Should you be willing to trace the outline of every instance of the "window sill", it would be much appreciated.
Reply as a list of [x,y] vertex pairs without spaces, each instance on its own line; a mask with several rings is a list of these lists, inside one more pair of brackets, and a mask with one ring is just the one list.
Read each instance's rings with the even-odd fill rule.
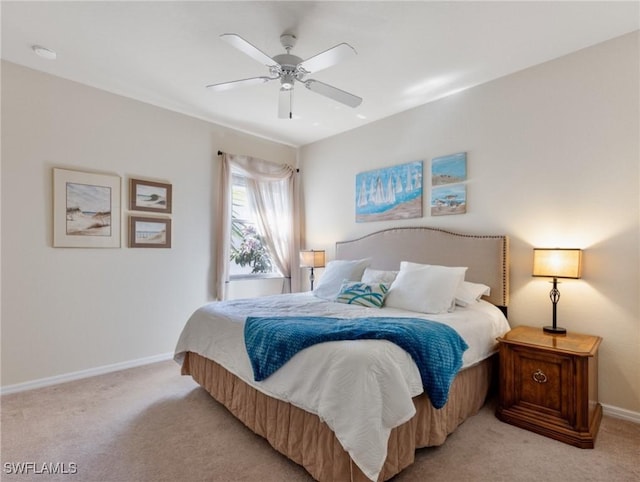
[[247,274],[243,275],[231,275],[229,278],[230,281],[243,280],[249,280],[272,279],[284,279],[283,275],[277,274]]

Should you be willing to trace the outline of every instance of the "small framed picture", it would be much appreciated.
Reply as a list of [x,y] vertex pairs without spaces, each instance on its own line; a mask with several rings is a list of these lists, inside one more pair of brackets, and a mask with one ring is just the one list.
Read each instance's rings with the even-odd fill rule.
[[120,218],[121,179],[119,176],[93,173],[54,168],[53,173],[53,247],[105,248],[117,248],[121,247]]
[[433,158],[432,163],[432,186],[436,186],[463,182],[467,180],[467,156],[465,152]]
[[171,219],[167,218],[144,217],[134,216],[129,216],[129,247],[134,248],[171,248]]
[[466,185],[462,183],[458,184],[451,184],[433,187],[431,197],[431,215],[435,216],[465,214],[467,201]]
[[130,194],[129,198],[130,202],[129,209],[133,211],[143,211],[161,213],[171,213],[172,201],[172,184],[135,179],[130,179]]

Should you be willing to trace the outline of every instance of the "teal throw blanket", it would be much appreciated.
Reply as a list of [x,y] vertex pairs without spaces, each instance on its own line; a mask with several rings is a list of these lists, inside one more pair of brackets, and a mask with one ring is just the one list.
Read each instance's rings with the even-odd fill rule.
[[256,381],[262,381],[281,367],[298,352],[314,344],[331,341],[372,339],[387,340],[396,344],[409,353],[418,367],[424,388],[435,408],[441,408],[446,403],[451,383],[462,365],[462,354],[469,347],[455,330],[444,324],[417,318],[399,318],[377,317],[350,319],[319,317],[248,317],[245,324],[244,335],[245,343]]

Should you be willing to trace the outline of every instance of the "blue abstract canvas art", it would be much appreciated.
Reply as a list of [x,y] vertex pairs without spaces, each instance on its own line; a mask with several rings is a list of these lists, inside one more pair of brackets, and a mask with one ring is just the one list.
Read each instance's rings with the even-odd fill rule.
[[448,185],[433,187],[431,195],[431,216],[462,214],[466,213],[466,184],[453,184]]
[[396,166],[363,172],[356,175],[356,184],[355,188],[356,222],[364,222],[415,218],[422,217],[423,167],[423,161],[415,161]]
[[467,202],[466,195],[467,165],[467,157],[466,152],[462,152],[433,158],[431,164],[431,194],[430,211],[432,216],[436,216],[458,214],[465,214]]
[[432,161],[431,172],[432,170],[432,185],[435,186],[446,184],[457,183],[466,181],[467,177],[466,166],[466,153],[463,152],[434,158]]

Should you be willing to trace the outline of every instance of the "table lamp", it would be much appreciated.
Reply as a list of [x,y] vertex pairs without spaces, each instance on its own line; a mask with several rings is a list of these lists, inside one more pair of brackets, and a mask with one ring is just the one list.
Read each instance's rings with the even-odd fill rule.
[[314,268],[321,268],[325,266],[325,250],[304,250],[300,252],[300,263],[301,267],[306,267],[310,268],[310,281],[311,291],[313,291],[314,279]]
[[553,278],[553,286],[550,292],[550,297],[552,304],[552,326],[546,326],[542,328],[545,333],[560,335],[566,333],[566,329],[557,326],[557,304],[560,298],[560,293],[557,287],[558,282],[557,278],[564,278],[577,279],[581,277],[581,270],[582,250],[578,249],[562,249],[534,248],[533,271],[533,276],[538,277],[549,277]]

